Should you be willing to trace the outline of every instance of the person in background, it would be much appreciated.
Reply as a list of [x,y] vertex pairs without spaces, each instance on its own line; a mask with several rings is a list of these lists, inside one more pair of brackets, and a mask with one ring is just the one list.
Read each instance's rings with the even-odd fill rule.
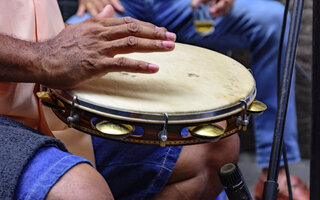
[[[144,0],[79,0],[79,4],[74,0],[73,1],[77,6],[77,14],[67,20],[68,23],[75,23],[83,20],[98,13],[104,5],[112,5],[117,12],[118,17],[128,16],[162,26],[177,34],[177,41],[207,48],[224,53],[234,50],[249,50],[251,54],[250,58],[252,71],[256,81],[257,91],[257,99],[265,103],[268,108],[263,115],[254,118],[254,127],[256,146],[257,163],[262,169],[261,175],[257,183],[255,193],[255,197],[262,199],[263,184],[267,177],[268,166],[271,149],[276,116],[277,108],[277,60],[284,7],[278,1],[262,0],[157,0],[152,1]],[[284,139],[288,160],[290,164],[300,161],[300,156],[297,138],[297,125],[294,88],[295,88],[295,78],[293,78],[290,96],[289,100]],[[193,17],[195,9],[202,3],[208,4],[210,8],[206,11],[211,15],[214,25],[214,32],[208,35],[203,36],[196,31]],[[291,182],[294,188],[293,193],[294,199],[309,199],[309,191],[299,178],[292,175]],[[288,193],[286,187],[285,169],[281,166],[279,174],[279,198],[287,198]],[[285,38],[284,45],[284,49],[282,55],[282,63],[284,63],[285,51],[287,41]],[[59,0],[61,7],[63,7],[63,0]],[[286,29],[287,35],[289,26]]]

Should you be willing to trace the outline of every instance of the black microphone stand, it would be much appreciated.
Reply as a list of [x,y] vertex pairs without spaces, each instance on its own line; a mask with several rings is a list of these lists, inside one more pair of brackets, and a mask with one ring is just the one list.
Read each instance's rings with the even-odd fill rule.
[[268,174],[268,178],[264,185],[263,198],[265,200],[276,200],[278,192],[278,184],[277,182],[279,171],[283,141],[283,134],[285,123],[286,116],[287,112],[287,107],[289,96],[292,78],[294,69],[298,40],[303,8],[304,0],[295,0],[293,4],[292,19],[290,25],[289,35],[284,67],[283,74],[281,82],[281,88],[279,100],[279,104],[274,132],[272,148],[270,157]]
[[313,37],[312,54],[313,52],[312,77],[312,124],[311,147],[311,151],[310,174],[310,199],[320,199],[320,192],[319,188],[320,182],[320,144],[319,146],[320,136],[319,132],[320,128],[320,85],[320,78],[319,80],[320,72],[320,11],[319,13],[320,8],[320,4],[319,0],[313,0]]

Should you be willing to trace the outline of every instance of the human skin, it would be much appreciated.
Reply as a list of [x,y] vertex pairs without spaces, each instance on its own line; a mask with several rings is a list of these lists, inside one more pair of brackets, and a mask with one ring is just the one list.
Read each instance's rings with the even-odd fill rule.
[[86,163],[80,163],[69,170],[63,175],[55,185],[51,188],[46,197],[45,200],[70,200],[74,199],[81,200],[93,199],[98,200],[110,200],[114,199],[106,181],[104,179],[93,167]]
[[78,16],[82,16],[86,10],[87,11],[89,12],[91,16],[95,16],[100,12],[102,11],[104,6],[109,5],[111,5],[116,11],[120,12],[124,12],[124,8],[120,2],[119,0],[79,0],[79,3],[77,13]]
[[206,3],[211,4],[210,7],[209,11],[210,15],[214,18],[218,18],[216,17],[227,15],[231,10],[233,6],[234,2],[234,0],[192,0],[191,5],[192,7],[196,7],[201,3]]
[[154,73],[158,71],[159,67],[155,64],[119,57],[113,57],[118,54],[138,52],[170,51],[174,49],[176,37],[174,33],[167,32],[165,28],[159,28],[154,25],[127,17],[123,18],[108,18],[113,10],[111,6],[107,6],[102,13],[92,18],[80,23],[68,26],[55,37],[49,40],[40,42],[30,42],[17,39],[10,36],[0,34],[0,80],[8,82],[22,82],[39,83],[47,86],[53,88],[67,89],[76,87],[91,79],[101,76],[109,72],[122,71],[142,73]]

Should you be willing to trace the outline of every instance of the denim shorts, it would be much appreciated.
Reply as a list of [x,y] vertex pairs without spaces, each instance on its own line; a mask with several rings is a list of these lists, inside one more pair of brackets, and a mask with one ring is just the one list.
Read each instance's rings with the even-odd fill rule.
[[21,200],[40,200],[44,199],[50,190],[53,186],[60,178],[63,175],[70,169],[74,166],[80,163],[91,163],[85,159],[75,155],[65,152],[53,147],[45,147],[40,149],[39,149],[35,155],[27,165],[25,168],[23,173],[20,178],[19,183],[17,187],[16,198],[14,199]]
[[[164,147],[122,143],[108,140],[96,137],[92,137],[95,155],[97,169],[106,180],[113,194],[115,199],[152,199],[165,185],[175,165],[181,151],[182,147]],[[59,179],[65,173],[74,166],[82,162],[90,163],[88,160],[57,149],[53,147],[47,147],[39,150],[26,167],[21,177],[17,188],[16,199],[24,199],[37,200],[44,199],[52,187]]]
[[93,144],[97,169],[100,172],[107,182],[115,199],[152,199],[165,185],[176,163],[182,149],[182,146],[175,146],[165,147],[134,144],[123,143],[104,139],[97,137],[92,137]]

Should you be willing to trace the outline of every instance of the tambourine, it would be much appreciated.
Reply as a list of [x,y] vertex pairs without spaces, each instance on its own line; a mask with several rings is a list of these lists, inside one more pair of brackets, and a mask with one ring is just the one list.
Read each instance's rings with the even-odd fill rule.
[[63,90],[44,88],[37,94],[44,104],[51,107],[56,115],[69,126],[92,135],[125,142],[156,145],[179,145],[194,144],[218,140],[240,131],[246,130],[251,114],[261,113],[267,108],[263,103],[255,100],[256,92],[255,81],[249,70],[234,60],[222,54],[203,48],[184,44],[176,43],[175,50],[170,52],[142,53],[136,53],[120,55],[126,57],[158,64],[160,68],[159,72],[154,74],[142,74],[122,72],[115,72],[109,73],[99,79],[93,80],[75,90]]

